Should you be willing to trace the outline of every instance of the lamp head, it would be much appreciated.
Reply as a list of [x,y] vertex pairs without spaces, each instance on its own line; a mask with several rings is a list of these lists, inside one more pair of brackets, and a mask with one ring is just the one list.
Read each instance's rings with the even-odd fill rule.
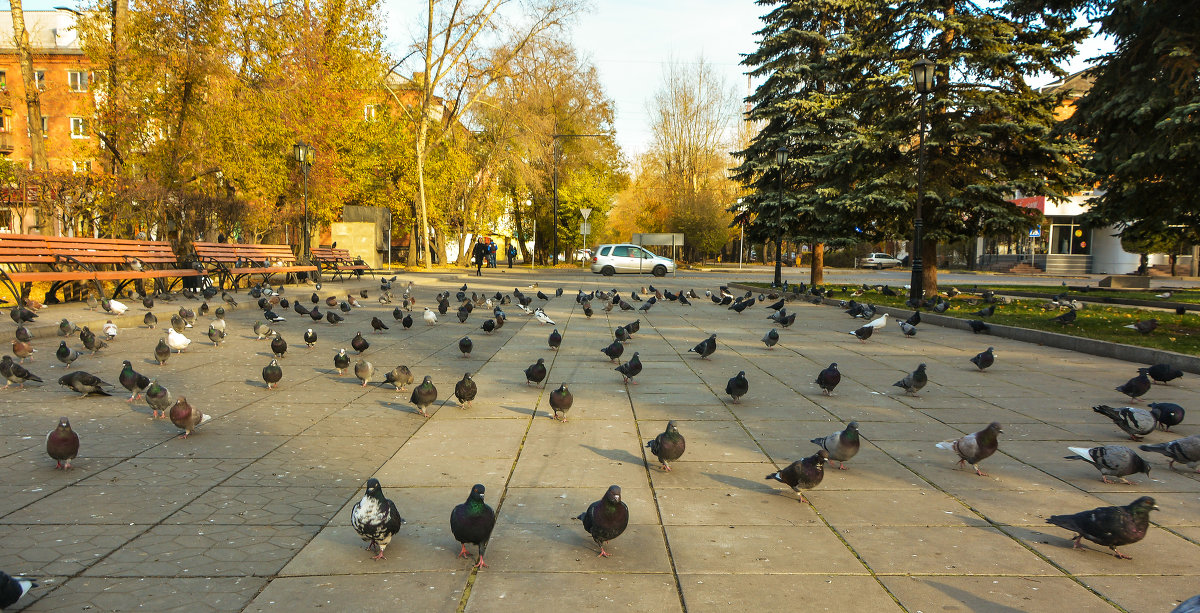
[[918,94],[923,94],[928,93],[932,87],[935,73],[936,64],[923,56],[913,63],[911,68],[914,88]]

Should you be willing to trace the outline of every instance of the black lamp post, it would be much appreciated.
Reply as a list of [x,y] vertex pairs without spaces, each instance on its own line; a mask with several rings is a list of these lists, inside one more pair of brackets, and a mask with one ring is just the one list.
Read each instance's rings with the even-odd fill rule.
[[294,156],[301,170],[303,177],[303,225],[302,229],[303,235],[302,240],[303,254],[306,259],[310,257],[310,237],[308,215],[308,178],[310,168],[313,162],[314,154],[314,148],[303,142],[294,145]]
[[774,279],[774,287],[782,287],[782,282],[781,272],[782,242],[783,231],[782,224],[783,192],[783,183],[784,169],[788,156],[788,151],[786,147],[781,146],[776,151],[776,160],[778,168],[778,186],[777,195],[778,199],[777,212],[777,234],[776,238],[777,248]]
[[922,236],[923,228],[922,205],[924,192],[926,100],[933,83],[935,67],[934,62],[922,57],[912,64],[913,87],[920,97],[918,164],[917,179],[917,190],[914,220],[914,233],[912,253],[912,269],[910,285],[910,303],[917,309],[924,298],[923,283]]

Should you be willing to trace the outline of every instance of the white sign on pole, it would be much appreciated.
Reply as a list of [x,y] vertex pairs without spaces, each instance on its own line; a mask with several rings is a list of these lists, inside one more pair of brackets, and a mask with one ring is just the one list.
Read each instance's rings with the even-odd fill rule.
[[581,234],[585,235],[589,235],[591,232],[590,222],[582,222],[580,226],[580,230]]
[[585,221],[589,219],[592,209],[590,208],[581,208],[580,211],[582,217]]

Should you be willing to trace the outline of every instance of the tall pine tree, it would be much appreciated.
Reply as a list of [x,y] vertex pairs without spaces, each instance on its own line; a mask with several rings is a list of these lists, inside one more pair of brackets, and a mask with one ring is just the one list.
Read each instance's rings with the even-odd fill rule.
[[1094,226],[1119,225],[1123,237],[1142,242],[1166,239],[1200,243],[1200,208],[1195,201],[1200,189],[1200,79],[1200,13],[1194,0],[1115,0],[1108,14],[1100,20],[1100,31],[1116,43],[1113,51],[1105,55],[1094,73],[1094,86],[1077,103],[1077,110],[1066,126],[1087,146],[1086,166],[1095,175],[1103,191],[1086,217]]

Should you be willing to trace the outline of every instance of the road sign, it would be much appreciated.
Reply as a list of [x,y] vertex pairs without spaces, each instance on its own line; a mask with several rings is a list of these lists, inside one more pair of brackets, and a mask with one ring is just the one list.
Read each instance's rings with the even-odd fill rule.
[[588,220],[592,211],[592,208],[580,208],[580,212],[582,217],[584,221]]
[[589,222],[582,222],[580,226],[580,233],[586,236],[591,233],[591,228]]
[[1040,225],[1030,230],[1028,236],[1031,238],[1041,238],[1041,227]]

